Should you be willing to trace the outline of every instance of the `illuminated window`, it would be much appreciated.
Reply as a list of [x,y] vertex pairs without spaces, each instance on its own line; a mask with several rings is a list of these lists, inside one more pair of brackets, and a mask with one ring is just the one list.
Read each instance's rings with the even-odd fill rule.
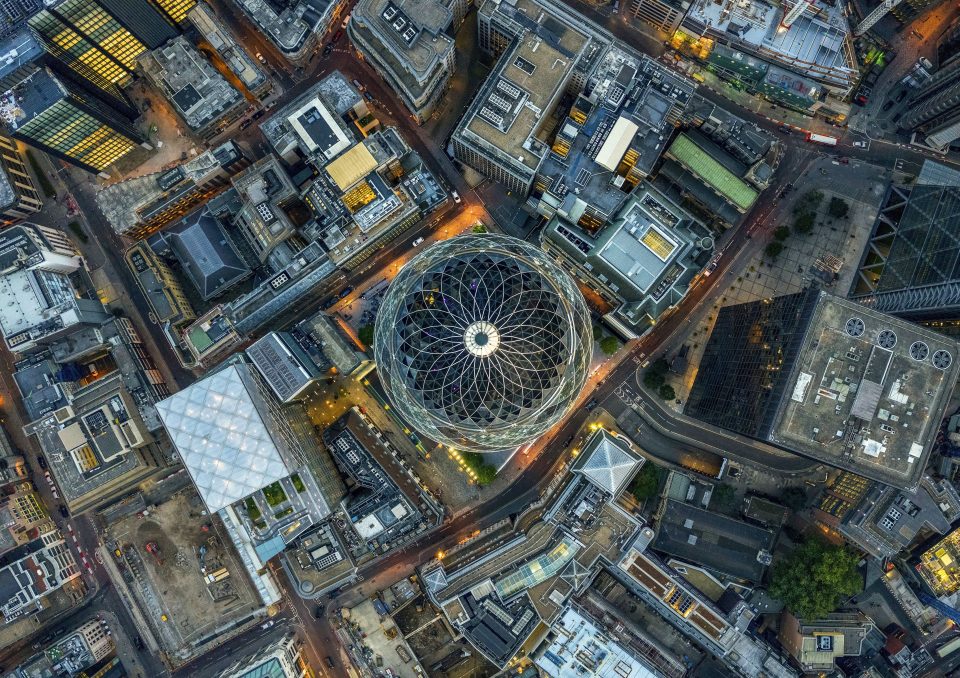
[[664,261],[672,254],[676,247],[676,245],[657,229],[651,226],[641,238],[641,242],[659,258]]

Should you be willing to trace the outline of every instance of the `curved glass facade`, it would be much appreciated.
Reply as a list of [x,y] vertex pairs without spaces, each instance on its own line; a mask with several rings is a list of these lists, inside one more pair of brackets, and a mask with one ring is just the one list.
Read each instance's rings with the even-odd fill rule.
[[470,234],[433,245],[409,262],[399,273],[387,293],[377,317],[374,348],[380,378],[395,408],[409,423],[429,438],[460,450],[482,452],[508,449],[535,439],[559,420],[580,392],[586,380],[592,348],[591,322],[583,297],[571,278],[556,266],[540,248],[521,240],[497,234]]

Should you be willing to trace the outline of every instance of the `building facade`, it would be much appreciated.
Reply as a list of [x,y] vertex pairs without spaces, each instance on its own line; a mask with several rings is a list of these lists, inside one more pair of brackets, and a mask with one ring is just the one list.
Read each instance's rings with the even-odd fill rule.
[[3,170],[0,174],[0,228],[17,223],[40,211],[43,205],[40,195],[26,166],[25,159],[15,141],[0,134],[0,166]]
[[456,17],[463,17],[467,3],[463,0],[432,0],[428,2],[407,2],[403,0],[362,0],[353,10],[348,28],[352,43],[398,94],[417,122],[421,124],[429,118],[447,90],[450,77],[455,69],[455,42],[451,36],[459,26]]
[[81,571],[61,533],[56,529],[42,534],[35,539],[3,555],[0,559],[0,591],[4,592],[0,600],[0,615],[5,623],[10,623],[25,616],[33,614],[43,609],[45,597],[81,577]]
[[40,69],[0,97],[0,116],[11,136],[61,159],[94,173],[103,173],[112,164],[129,153],[138,145],[148,146],[145,138],[133,123],[136,113],[118,108],[115,101],[97,98],[65,79],[59,78],[48,69]]
[[917,88],[912,90],[905,110],[898,124],[900,129],[919,133],[924,143],[939,151],[945,151],[960,138],[960,61],[954,60],[943,66]]

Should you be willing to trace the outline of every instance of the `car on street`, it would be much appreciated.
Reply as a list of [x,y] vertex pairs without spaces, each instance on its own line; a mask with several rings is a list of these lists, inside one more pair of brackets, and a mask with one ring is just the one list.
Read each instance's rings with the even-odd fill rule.
[[263,64],[267,64],[267,62],[265,58],[261,52],[257,51],[255,55],[259,62]]
[[374,99],[373,95],[369,92],[364,92],[363,94],[364,100],[365,98],[368,102],[372,102],[375,100]]
[[325,609],[325,605],[320,604],[315,607],[313,615],[315,619],[322,619]]
[[905,90],[903,91],[902,91],[896,96],[894,101],[897,103],[901,102],[906,96],[907,95],[907,91]]
[[334,44],[332,43],[328,43],[323,50],[323,56],[325,57],[329,55],[333,50],[334,48]]
[[458,192],[454,190],[452,193],[453,198],[455,203],[459,204],[463,201],[462,200]]
[[339,28],[333,36],[331,40],[332,43],[337,43],[341,39],[343,35],[343,30]]
[[244,130],[248,128],[253,122],[253,120],[251,119],[245,119],[245,120],[241,122],[239,126],[239,130]]
[[264,116],[266,111],[262,109],[257,111],[253,114],[251,118],[252,120],[256,120]]
[[38,455],[37,458],[37,462],[41,469],[47,470],[48,466],[47,461],[43,455]]
[[329,655],[325,657],[325,661],[329,668],[334,668],[335,664],[331,656],[330,657]]
[[867,148],[868,145],[866,141],[854,141],[852,146],[859,148]]
[[58,510],[60,514],[63,518],[69,518],[69,512],[65,505],[61,503],[58,507]]
[[897,103],[892,100],[885,102],[881,109],[884,113],[885,112],[889,110]]
[[352,79],[352,83],[357,90],[363,93],[366,89],[360,81],[356,79]]
[[419,237],[412,242],[412,247],[415,247],[414,248],[418,246],[424,242],[424,237]]

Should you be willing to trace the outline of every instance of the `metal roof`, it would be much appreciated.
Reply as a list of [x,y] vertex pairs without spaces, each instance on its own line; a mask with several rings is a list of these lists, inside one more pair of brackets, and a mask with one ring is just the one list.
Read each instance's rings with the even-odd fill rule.
[[669,148],[669,153],[711,187],[744,210],[748,209],[758,197],[758,192],[741,179],[736,176],[698,146],[686,134],[680,134]]
[[592,436],[574,465],[573,470],[586,476],[589,481],[616,497],[623,489],[643,462],[643,458],[636,454],[627,444],[617,437],[601,429]]

